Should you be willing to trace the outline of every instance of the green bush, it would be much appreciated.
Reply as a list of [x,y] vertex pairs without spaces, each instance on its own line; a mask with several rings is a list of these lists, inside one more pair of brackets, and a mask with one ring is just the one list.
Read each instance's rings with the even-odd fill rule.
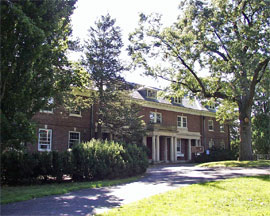
[[1,156],[1,179],[3,184],[10,184],[31,183],[36,182],[40,179],[44,181],[51,180],[62,181],[64,175],[70,175],[74,181],[112,179],[137,175],[145,172],[148,166],[148,162],[145,147],[139,147],[136,145],[126,144],[122,144],[111,141],[102,141],[93,139],[89,142],[75,145],[71,151],[61,152],[51,151],[53,152],[44,152],[28,153],[20,150],[10,149],[3,152]]
[[231,160],[235,160],[237,159],[237,155],[234,151],[227,149],[223,149],[212,147],[209,151],[210,154],[208,155],[205,153],[199,155],[194,157],[193,160],[196,163],[202,163],[209,162],[220,161]]
[[102,141],[93,139],[89,142],[76,145],[72,150],[73,158],[73,167],[74,165],[73,176],[74,180],[93,179],[97,180],[104,179],[110,179],[122,177],[130,176],[142,173],[147,169],[148,163],[147,156],[143,147],[139,147],[135,145],[130,145],[121,144],[111,141]]

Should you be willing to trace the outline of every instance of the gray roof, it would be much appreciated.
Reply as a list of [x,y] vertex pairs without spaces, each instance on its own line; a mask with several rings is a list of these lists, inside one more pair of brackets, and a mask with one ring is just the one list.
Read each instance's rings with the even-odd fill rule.
[[144,90],[149,89],[154,90],[154,89],[158,91],[159,89],[144,87],[138,89],[133,91],[131,96],[136,99],[147,101],[156,102],[156,103],[165,104],[181,107],[186,108],[197,110],[207,111],[211,112],[215,112],[216,111],[207,108],[202,105],[198,99],[194,99],[192,100],[186,97],[182,98],[182,103],[180,104],[175,103],[171,100],[165,98],[157,97],[156,99],[148,98],[147,97],[145,92],[144,91]]

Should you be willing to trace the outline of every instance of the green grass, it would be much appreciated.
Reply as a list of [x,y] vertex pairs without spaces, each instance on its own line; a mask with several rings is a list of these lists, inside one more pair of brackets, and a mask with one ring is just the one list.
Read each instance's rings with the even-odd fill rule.
[[140,176],[136,176],[138,177],[134,177],[122,179],[110,180],[90,182],[83,182],[57,183],[47,184],[41,185],[19,186],[13,186],[15,187],[7,186],[3,186],[1,189],[1,204],[5,204],[15,202],[33,199],[34,198],[46,196],[51,195],[63,194],[72,191],[83,189],[97,188],[102,187],[116,185],[125,183],[132,182],[142,177]]
[[203,163],[196,166],[203,167],[270,167],[270,160],[259,160],[257,161],[225,161],[215,162]]
[[214,215],[225,216],[233,215],[252,216],[263,216],[270,215],[270,198],[269,194],[270,188],[270,176],[249,177],[245,177],[205,183],[192,185],[174,190],[166,193],[153,196],[134,203],[129,204],[119,208],[114,209],[101,215],[113,216],[117,215],[126,216],[135,216],[148,215],[162,216],[166,215],[171,216],[177,215],[186,216],[210,216]]

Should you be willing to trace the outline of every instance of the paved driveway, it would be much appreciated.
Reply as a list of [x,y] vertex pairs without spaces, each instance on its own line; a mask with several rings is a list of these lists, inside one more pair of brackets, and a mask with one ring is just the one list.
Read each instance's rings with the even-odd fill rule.
[[112,208],[148,197],[157,194],[180,187],[207,181],[211,181],[235,177],[257,175],[266,174],[270,175],[270,168],[261,169],[249,168],[244,168],[216,169],[195,167],[191,164],[179,165],[161,165],[152,167],[147,170],[147,174],[141,179],[135,182],[116,186],[93,189],[86,189],[61,195],[50,196],[1,206],[1,215],[92,215],[96,213],[100,213]]

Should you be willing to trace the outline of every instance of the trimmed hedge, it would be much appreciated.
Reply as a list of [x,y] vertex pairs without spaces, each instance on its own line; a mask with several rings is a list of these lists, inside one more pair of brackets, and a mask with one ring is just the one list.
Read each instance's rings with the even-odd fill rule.
[[235,160],[237,159],[237,155],[234,151],[226,149],[223,149],[215,148],[214,147],[209,150],[210,152],[210,154],[208,156],[204,151],[204,153],[194,157],[193,161],[196,163],[202,163],[209,162],[220,161],[231,160]]
[[50,152],[45,152],[29,153],[22,151],[11,149],[4,151],[1,156],[1,180],[2,184],[10,184],[10,185],[36,182],[41,180],[45,181],[53,179],[59,182],[63,180],[63,176],[66,175],[71,176],[73,181],[110,179],[128,177],[144,173],[148,166],[148,161],[145,148],[129,144],[122,144],[111,141],[90,140],[92,141],[75,145],[71,151],[59,152],[54,151]]

